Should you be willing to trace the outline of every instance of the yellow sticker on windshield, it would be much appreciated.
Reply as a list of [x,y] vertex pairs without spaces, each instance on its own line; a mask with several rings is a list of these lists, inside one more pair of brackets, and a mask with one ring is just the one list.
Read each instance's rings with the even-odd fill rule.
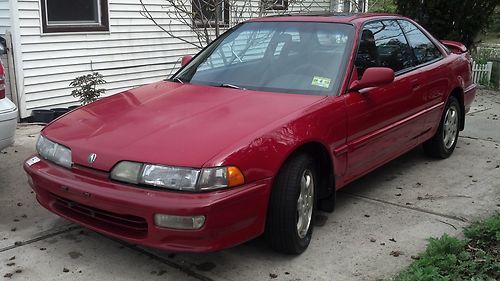
[[317,76],[314,76],[312,81],[311,85],[325,88],[329,88],[331,81],[331,79],[329,78]]

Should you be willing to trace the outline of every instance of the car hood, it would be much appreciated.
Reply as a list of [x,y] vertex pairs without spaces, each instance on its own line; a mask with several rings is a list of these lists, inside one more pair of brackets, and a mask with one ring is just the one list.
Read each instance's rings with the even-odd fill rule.
[[[324,98],[319,96],[259,92],[188,84],[183,84],[164,81],[130,90],[101,100],[71,112],[52,123],[44,129],[43,134],[50,139],[71,148],[74,163],[108,172],[119,161],[126,160],[150,163],[191,167],[202,167],[204,163],[229,146],[237,144],[241,139],[290,114],[300,110]],[[91,153],[98,155],[94,164],[87,163]]]

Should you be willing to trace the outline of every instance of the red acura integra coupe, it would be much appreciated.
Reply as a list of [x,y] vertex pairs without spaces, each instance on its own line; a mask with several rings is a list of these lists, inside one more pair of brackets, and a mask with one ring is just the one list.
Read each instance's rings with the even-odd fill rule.
[[456,145],[459,131],[464,129],[464,118],[475,96],[475,86],[471,80],[471,59],[465,47],[457,42],[439,41],[412,20],[395,15],[373,14],[344,14],[340,15],[286,16],[253,19],[230,29],[193,58],[184,57],[182,68],[168,80],[133,89],[101,100],[71,112],[53,122],[43,130],[37,144],[38,154],[27,160],[24,166],[41,205],[60,216],[98,232],[134,243],[172,251],[207,252],[234,246],[264,233],[272,248],[282,252],[296,254],[303,252],[310,242],[313,229],[312,219],[315,209],[333,211],[336,190],[421,144],[430,155],[440,158],[450,157]]

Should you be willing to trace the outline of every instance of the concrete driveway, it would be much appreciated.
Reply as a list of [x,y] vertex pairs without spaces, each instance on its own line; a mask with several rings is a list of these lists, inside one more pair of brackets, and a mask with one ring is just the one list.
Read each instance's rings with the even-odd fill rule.
[[228,250],[209,254],[173,254],[127,244],[79,227],[53,215],[38,205],[21,168],[23,161],[33,153],[37,134],[41,127],[21,125],[18,130],[16,144],[0,154],[0,280],[170,280],[372,280],[389,277],[402,269],[412,261],[412,257],[425,248],[427,238],[445,233],[456,235],[470,221],[485,217],[499,209],[500,188],[500,93],[481,91],[467,120],[466,130],[462,132],[456,151],[450,159],[439,161],[427,158],[420,149],[416,149],[341,190],[338,198],[336,211],[331,214],[319,214],[315,221],[316,228],[311,245],[305,253],[296,257],[278,254],[268,249],[261,238]]

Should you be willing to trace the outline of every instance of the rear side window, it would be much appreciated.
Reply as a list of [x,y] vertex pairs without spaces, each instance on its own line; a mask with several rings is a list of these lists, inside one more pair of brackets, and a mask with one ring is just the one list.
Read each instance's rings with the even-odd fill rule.
[[398,20],[399,23],[403,29],[407,37],[412,50],[417,60],[418,64],[424,64],[442,57],[441,53],[438,49],[426,35],[416,26],[410,22],[405,20]]
[[415,65],[412,54],[407,41],[398,23],[394,20],[381,21],[371,22],[365,25],[363,29],[356,59],[356,65],[359,77],[361,77],[365,70],[370,67],[388,67],[397,72],[413,67]]

